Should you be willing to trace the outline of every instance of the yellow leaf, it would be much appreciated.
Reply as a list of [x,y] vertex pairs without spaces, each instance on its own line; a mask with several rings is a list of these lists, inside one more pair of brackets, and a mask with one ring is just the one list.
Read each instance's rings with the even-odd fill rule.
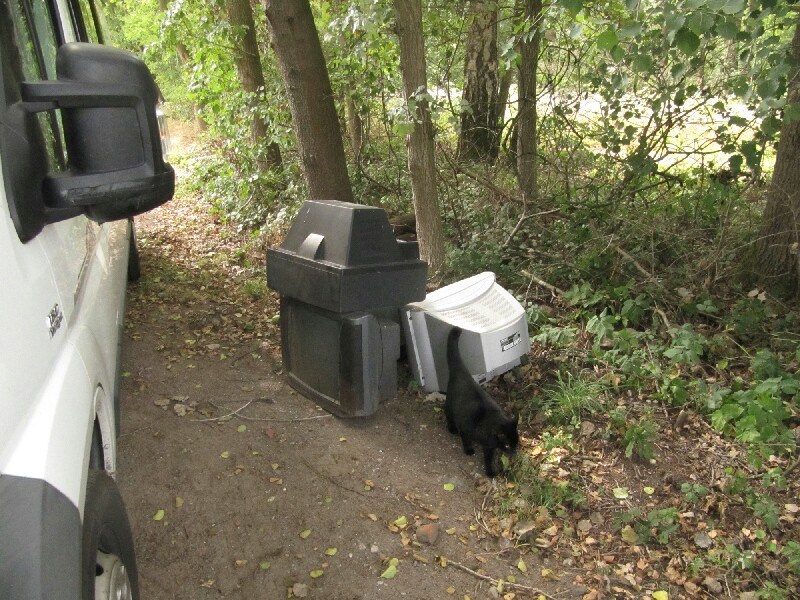
[[242,424],[237,427],[237,432],[242,433],[246,431],[247,430],[247,426],[244,424]]
[[325,550],[325,554],[328,556],[334,556],[337,552],[337,548],[333,547],[332,547]]
[[453,594],[457,591],[456,590],[453,586],[451,586],[447,588],[446,591],[448,594]]
[[266,561],[262,561],[259,566],[263,570],[268,570],[270,567],[271,566],[270,562]]
[[452,483],[446,483],[443,485],[443,489],[446,491],[452,491],[455,489],[455,485]]
[[223,451],[220,455],[220,457],[224,459],[228,459],[230,455],[230,452],[228,451]]
[[521,572],[526,573],[528,570],[527,566],[524,561],[525,560],[520,559],[518,563],[517,567]]
[[153,517],[153,520],[157,521],[161,521],[164,517],[166,512],[162,509],[157,510],[157,511]]
[[178,496],[175,499],[175,507],[178,508],[182,507],[184,503],[184,499],[182,497]]
[[390,565],[380,576],[381,578],[386,579],[391,579],[395,577],[397,572],[396,566],[392,565]]
[[299,534],[302,539],[306,539],[311,535],[312,531],[311,529],[306,529]]
[[407,526],[407,519],[404,515],[402,516],[401,516],[393,522],[394,525],[400,528]]
[[315,579],[320,577],[324,574],[324,570],[314,570],[310,572],[310,576]]
[[368,518],[374,522],[378,520],[378,519],[377,515],[371,513],[367,515]]
[[660,590],[658,591],[653,592],[653,596],[654,600],[667,600],[669,599],[669,595],[667,591]]

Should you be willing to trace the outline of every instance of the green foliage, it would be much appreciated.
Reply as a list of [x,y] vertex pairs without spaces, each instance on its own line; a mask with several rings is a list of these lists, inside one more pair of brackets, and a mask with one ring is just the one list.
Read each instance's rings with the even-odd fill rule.
[[515,498],[524,500],[525,504],[532,513],[534,509],[541,507],[552,510],[562,507],[573,509],[581,509],[585,504],[585,498],[581,491],[569,481],[559,480],[552,480],[540,472],[538,467],[526,453],[518,453],[510,462],[506,475],[509,480],[515,483]]
[[544,407],[544,412],[549,422],[553,424],[577,424],[583,419],[589,418],[595,413],[601,410],[603,406],[601,396],[603,389],[599,383],[582,375],[575,377],[568,373],[563,377],[559,372],[554,389],[550,393]]
[[689,504],[694,504],[703,499],[708,495],[708,489],[701,485],[696,483],[684,482],[686,483],[681,484],[681,491]]
[[649,461],[655,457],[655,448],[654,444],[658,428],[651,415],[646,414],[637,419],[632,419],[623,406],[611,410],[609,414],[609,433],[616,438],[626,457],[630,458],[634,456],[642,461]]
[[669,359],[675,364],[682,365],[691,365],[699,363],[706,350],[708,343],[705,337],[695,332],[691,324],[685,324],[679,328],[670,329],[669,333],[672,337],[672,342],[670,347],[664,351],[664,356]]
[[632,526],[637,535],[639,543],[646,544],[656,542],[663,545],[668,544],[671,536],[679,529],[679,511],[675,508],[668,508],[656,509],[646,512],[642,508],[634,507],[627,511],[619,513],[614,527],[619,530],[626,525]]

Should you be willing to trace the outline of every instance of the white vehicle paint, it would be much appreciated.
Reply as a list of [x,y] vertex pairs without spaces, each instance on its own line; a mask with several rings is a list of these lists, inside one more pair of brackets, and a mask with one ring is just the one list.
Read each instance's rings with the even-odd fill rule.
[[[166,201],[172,195],[174,172],[164,161],[156,113],[157,89],[144,65],[127,53],[81,42],[102,40],[102,31],[88,7],[94,0],[0,0],[0,309],[0,596],[13,600],[35,598],[139,598],[133,544],[123,504],[115,485],[118,373],[133,216]],[[110,156],[123,167],[109,168],[102,162]]]

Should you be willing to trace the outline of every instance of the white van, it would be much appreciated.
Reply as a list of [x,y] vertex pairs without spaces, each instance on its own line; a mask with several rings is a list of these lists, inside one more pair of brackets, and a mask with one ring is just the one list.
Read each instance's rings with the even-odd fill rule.
[[156,109],[158,91],[148,68],[131,54],[92,42],[103,42],[96,0],[0,0],[0,363],[0,597],[7,600],[56,599],[138,599],[138,587],[134,548],[125,508],[114,480],[119,413],[119,362],[127,272],[138,273],[131,218],[170,199],[174,188],[174,171],[163,159]]

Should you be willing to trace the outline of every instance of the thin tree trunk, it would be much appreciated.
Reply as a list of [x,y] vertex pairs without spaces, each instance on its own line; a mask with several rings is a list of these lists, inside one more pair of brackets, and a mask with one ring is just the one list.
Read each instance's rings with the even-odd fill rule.
[[361,116],[355,103],[351,96],[347,96],[346,101],[346,109],[348,124],[348,130],[351,146],[356,164],[360,164],[361,154],[363,143],[363,124]]
[[537,112],[536,107],[537,87],[536,80],[540,40],[540,26],[542,11],[542,0],[521,0],[521,18],[533,27],[533,34],[520,41],[519,46],[520,60],[518,90],[519,95],[518,104],[517,130],[518,134],[517,145],[517,159],[518,181],[525,207],[531,208],[536,205],[538,193],[536,158],[537,144]]
[[[772,180],[769,188],[761,227],[756,245],[757,259],[760,278],[764,285],[781,297],[800,299],[800,167],[800,121],[786,119],[782,124]],[[789,78],[788,105],[800,102],[800,18],[796,25],[792,43],[793,69]]]
[[263,101],[264,79],[250,0],[227,0],[226,4],[230,25],[236,29],[241,30],[242,37],[237,47],[235,58],[238,76],[243,89],[250,98],[251,117],[250,126],[252,143],[255,145],[264,144],[263,158],[259,158],[258,163],[260,169],[264,172],[280,165],[282,160],[280,149],[277,143],[268,141],[270,136],[266,124],[257,112],[258,106]]
[[400,59],[405,99],[415,98],[414,130],[406,139],[408,150],[408,162],[421,258],[429,263],[431,276],[439,275],[445,265],[444,236],[439,206],[435,162],[433,127],[428,103],[419,93],[427,93],[426,64],[422,31],[422,13],[421,0],[395,0],[394,4],[400,51]]
[[328,199],[353,202],[353,195],[349,180],[341,132],[326,64],[308,0],[264,0],[264,7],[272,42],[288,97],[310,197],[314,199]]
[[497,112],[498,108],[498,50],[497,45],[498,15],[496,2],[487,0],[471,0],[468,17],[470,21],[465,48],[464,78],[465,84],[463,99],[471,108],[461,114],[461,130],[459,138],[459,158],[463,160],[484,160],[496,158],[498,150]]

